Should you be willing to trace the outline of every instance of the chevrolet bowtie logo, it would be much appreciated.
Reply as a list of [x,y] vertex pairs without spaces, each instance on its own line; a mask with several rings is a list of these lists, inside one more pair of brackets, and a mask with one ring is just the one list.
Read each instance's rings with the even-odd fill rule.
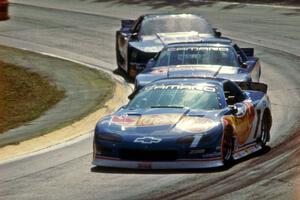
[[141,137],[137,138],[133,141],[136,143],[148,144],[157,143],[161,142],[162,139],[158,138],[150,137]]

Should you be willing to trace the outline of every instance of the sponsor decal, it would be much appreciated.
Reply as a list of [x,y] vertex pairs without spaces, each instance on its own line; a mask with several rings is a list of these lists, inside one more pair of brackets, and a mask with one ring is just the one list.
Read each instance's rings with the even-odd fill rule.
[[182,114],[150,114],[152,115],[132,116],[128,115],[118,116],[113,116],[111,122],[117,125],[124,127],[124,128],[129,127],[141,127],[162,126],[173,125],[177,124],[176,129],[193,133],[201,133],[209,130],[215,127],[219,124],[219,122],[205,117],[187,116],[182,117]]
[[215,87],[201,84],[193,85],[174,84],[167,85],[161,84],[163,85],[153,85],[145,87],[144,91],[145,90],[178,90],[196,90],[210,92],[216,92],[216,88]]
[[240,145],[245,144],[251,132],[255,115],[255,113],[254,108],[252,104],[248,102],[244,102],[244,103],[247,107],[247,111],[246,111],[245,115],[236,117],[236,116],[231,115],[229,116],[225,116],[224,118],[226,122],[227,123],[231,124],[234,130],[234,135],[236,136],[237,140],[237,141]]
[[168,48],[167,51],[217,51],[228,52],[229,50],[229,48],[223,47],[170,47],[172,48]]
[[[198,117],[186,116],[177,124],[176,128],[182,131],[187,131],[193,133],[201,133],[209,130],[215,127],[220,123],[218,122],[213,120],[205,117]],[[192,145],[196,145],[191,147],[196,147],[201,138],[198,139],[197,138],[201,136],[197,136],[193,142]],[[198,141],[196,144],[197,139]]]
[[162,141],[162,140],[161,138],[149,137],[139,137],[135,139],[134,142],[135,143],[149,144],[158,143]]
[[151,74],[158,75],[158,74],[167,73],[168,72],[168,68],[156,68],[158,69],[153,69],[151,72]]
[[156,126],[171,125],[177,123],[180,118],[183,115],[179,114],[155,114],[151,115],[133,116],[124,115],[122,116],[113,116],[111,121],[112,123],[126,127],[139,127],[152,126]]
[[124,115],[126,116],[113,116],[111,122],[115,124],[126,126],[135,126],[138,119],[138,117],[136,116],[130,116]]

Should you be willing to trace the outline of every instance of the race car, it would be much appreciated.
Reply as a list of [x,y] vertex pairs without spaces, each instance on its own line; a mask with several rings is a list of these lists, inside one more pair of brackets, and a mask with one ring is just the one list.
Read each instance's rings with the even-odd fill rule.
[[167,45],[157,56],[149,61],[145,70],[144,70],[136,77],[135,84],[136,90],[151,82],[162,78],[171,77],[196,76],[225,78],[233,81],[248,82],[248,81],[259,82],[261,74],[261,65],[258,57],[254,57],[254,48],[241,48],[229,39],[225,38],[214,38],[212,39],[207,39],[197,42],[180,43]]
[[105,167],[130,168],[153,169],[207,168],[225,166],[238,159],[265,148],[267,143],[270,139],[270,130],[272,123],[272,119],[269,99],[266,93],[267,85],[260,83],[239,83],[244,91],[234,82],[225,79],[199,78],[170,78],[156,81],[147,85],[131,96],[132,100],[113,114],[105,117],[97,123],[94,134],[93,151],[93,165]]
[[116,31],[116,54],[118,69],[124,70],[128,73],[129,77],[134,78],[138,72],[145,68],[147,61],[154,57],[166,44],[170,43],[188,41],[197,41],[202,38],[213,37],[220,37],[221,33],[216,28],[212,28],[203,17],[191,14],[151,14],[141,16],[136,20],[122,20],[120,30]]

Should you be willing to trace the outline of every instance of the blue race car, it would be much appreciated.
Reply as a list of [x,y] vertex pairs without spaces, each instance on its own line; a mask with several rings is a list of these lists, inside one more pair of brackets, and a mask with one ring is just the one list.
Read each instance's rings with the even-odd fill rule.
[[244,90],[232,81],[223,79],[193,78],[180,79],[174,78],[156,81],[146,86],[132,95],[133,99],[126,105],[113,114],[105,117],[97,123],[94,136],[93,165],[107,167],[130,168],[163,169],[198,168],[218,167],[229,164],[232,159],[236,160],[264,148],[270,137],[270,130],[272,123],[269,98],[266,93],[267,85],[260,83],[239,83]]
[[129,77],[134,78],[138,72],[144,69],[149,59],[153,58],[166,44],[176,42],[197,41],[203,38],[212,37],[220,37],[221,33],[216,29],[211,27],[203,17],[191,14],[150,14],[141,16],[136,20],[121,20],[121,28],[116,33],[116,54],[118,69],[123,70],[128,73]]
[[167,45],[155,58],[150,60],[145,70],[140,73],[136,78],[135,87],[138,89],[155,80],[170,77],[191,77],[196,76],[224,78],[234,81],[241,81],[245,82],[249,81],[258,82],[261,74],[261,67],[259,59],[254,56],[254,48],[240,48],[229,39],[225,38],[214,38],[212,39],[204,39],[199,42],[180,43]]

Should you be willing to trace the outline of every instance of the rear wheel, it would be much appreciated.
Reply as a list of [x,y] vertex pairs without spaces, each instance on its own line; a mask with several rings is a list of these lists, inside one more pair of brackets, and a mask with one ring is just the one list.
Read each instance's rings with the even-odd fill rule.
[[223,138],[222,147],[222,154],[224,166],[228,166],[231,163],[232,159],[233,152],[234,148],[234,141],[233,137],[229,134],[225,134]]

